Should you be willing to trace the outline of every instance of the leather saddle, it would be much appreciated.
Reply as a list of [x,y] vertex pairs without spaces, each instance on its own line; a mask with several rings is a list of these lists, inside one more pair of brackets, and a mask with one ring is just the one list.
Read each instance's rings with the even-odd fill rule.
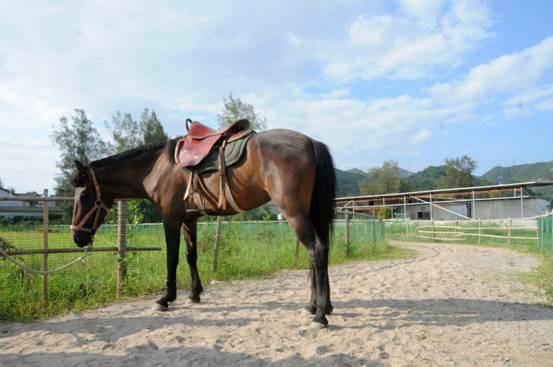
[[175,161],[180,167],[189,168],[196,166],[201,162],[218,143],[224,144],[227,142],[238,139],[249,132],[250,124],[248,120],[243,119],[235,122],[227,128],[220,130],[215,130],[196,121],[193,122],[187,118],[186,123],[188,134],[183,138],[178,141],[175,151]]
[[205,200],[209,198],[204,187],[203,179],[195,168],[207,157],[212,150],[218,149],[219,161],[219,187],[216,207],[221,210],[226,210],[228,202],[237,213],[243,211],[236,202],[233,197],[226,178],[225,149],[226,144],[239,139],[251,133],[249,120],[243,119],[235,122],[227,128],[220,130],[214,130],[198,122],[187,119],[186,124],[188,134],[177,142],[175,153],[175,161],[178,166],[186,168],[191,172],[184,197],[185,204],[191,196],[198,209],[191,209],[188,211],[199,211],[206,215]]

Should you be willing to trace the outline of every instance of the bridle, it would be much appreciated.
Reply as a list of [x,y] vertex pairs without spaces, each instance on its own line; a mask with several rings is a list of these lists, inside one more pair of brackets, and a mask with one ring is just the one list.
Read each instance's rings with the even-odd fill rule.
[[[101,192],[94,172],[92,168],[89,168],[90,175],[95,189],[96,195],[96,199],[94,205],[89,210],[77,225],[72,224],[69,228],[72,230],[84,231],[92,233],[96,231],[100,224],[98,224],[101,211],[104,210],[107,214],[111,210],[101,201]],[[95,216],[92,228],[88,228],[84,227],[86,223],[94,214]],[[75,212],[72,219],[75,220]]]

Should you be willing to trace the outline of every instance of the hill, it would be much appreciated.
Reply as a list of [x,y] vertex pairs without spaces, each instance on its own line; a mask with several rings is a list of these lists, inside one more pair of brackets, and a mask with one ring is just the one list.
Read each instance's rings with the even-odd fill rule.
[[337,187],[337,197],[349,196],[353,196],[360,195],[359,182],[363,180],[367,179],[367,175],[362,171],[358,169],[354,169],[347,171],[336,169]]
[[[485,173],[482,178],[494,184],[502,184],[518,182],[533,181],[553,181],[553,161],[516,165],[507,167],[497,166]],[[550,198],[553,193],[553,187],[545,187],[543,188],[536,188],[532,190],[536,193]]]

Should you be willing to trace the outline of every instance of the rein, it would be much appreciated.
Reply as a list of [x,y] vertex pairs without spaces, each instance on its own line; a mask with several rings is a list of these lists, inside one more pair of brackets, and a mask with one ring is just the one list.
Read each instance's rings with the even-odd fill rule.
[[[92,233],[92,232],[96,231],[99,226],[98,224],[101,211],[104,210],[107,214],[111,209],[102,202],[101,197],[101,192],[93,169],[89,167],[89,170],[96,193],[96,199],[93,207],[91,207],[84,217],[83,217],[79,223],[75,225],[73,223],[70,227],[71,230],[75,230],[84,231]],[[84,226],[91,216],[95,214],[95,216],[92,228],[88,228],[84,227]]]

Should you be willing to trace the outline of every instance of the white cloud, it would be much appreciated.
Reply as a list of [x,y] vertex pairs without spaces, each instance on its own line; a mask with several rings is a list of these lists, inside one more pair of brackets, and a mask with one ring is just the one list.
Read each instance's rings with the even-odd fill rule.
[[434,97],[451,103],[456,102],[481,103],[486,99],[518,92],[532,86],[546,74],[553,70],[553,36],[545,39],[536,45],[515,53],[501,56],[486,64],[479,65],[471,69],[466,76],[457,81],[446,83],[438,83],[431,87],[430,91]]
[[408,80],[417,79],[436,72],[436,68],[456,66],[463,63],[465,54],[477,47],[479,43],[493,35],[489,30],[492,24],[491,12],[482,2],[475,0],[453,0],[446,8],[443,1],[420,1],[411,0],[401,2],[407,16],[395,15],[383,15],[368,17],[361,15],[349,26],[348,38],[344,46],[337,45],[338,51],[329,55],[325,71],[331,77],[341,82],[359,79],[391,78]]
[[421,130],[420,130],[413,135],[410,139],[410,143],[416,145],[414,144],[419,144],[426,141],[430,139],[432,135],[432,131],[425,129]]
[[503,104],[504,108],[503,112],[507,117],[511,117],[522,114],[530,114],[533,110],[544,111],[549,111],[553,110],[553,84],[545,85],[529,90],[524,93],[518,94],[507,99]]

